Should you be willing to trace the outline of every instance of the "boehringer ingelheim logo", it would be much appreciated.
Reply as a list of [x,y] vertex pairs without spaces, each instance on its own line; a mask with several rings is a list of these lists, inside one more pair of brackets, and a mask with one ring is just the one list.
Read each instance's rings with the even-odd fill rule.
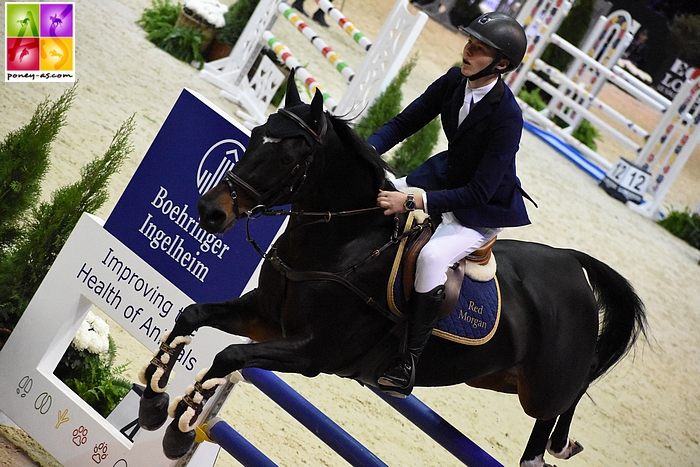
[[200,195],[205,193],[221,180],[224,175],[234,166],[245,151],[245,146],[236,140],[230,139],[224,139],[213,145],[204,155],[201,160],[198,168],[196,181],[198,190]]
[[75,24],[74,3],[27,3],[7,2],[5,8],[5,82],[75,82]]

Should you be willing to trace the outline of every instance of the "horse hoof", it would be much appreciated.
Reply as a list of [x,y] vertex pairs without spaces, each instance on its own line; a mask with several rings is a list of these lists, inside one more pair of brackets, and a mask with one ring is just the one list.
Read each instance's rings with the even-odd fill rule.
[[558,466],[549,464],[544,461],[544,455],[537,455],[534,459],[528,460],[521,460],[519,466],[520,467],[556,467]]
[[406,399],[410,394],[412,388],[408,388],[408,393],[401,389],[388,386],[379,385],[381,392],[389,396],[400,399]]
[[158,429],[164,424],[168,417],[169,397],[167,393],[155,393],[155,395],[147,399],[143,393],[140,400],[138,418],[140,427],[149,431],[154,431]]
[[167,427],[162,441],[163,451],[166,457],[172,460],[180,459],[182,457],[191,449],[195,441],[196,434],[194,430],[182,433],[177,427],[175,420]]
[[583,451],[584,447],[580,443],[573,439],[569,438],[566,447],[559,452],[554,452],[551,448],[551,440],[548,440],[547,446],[547,450],[550,454],[556,458],[566,460]]

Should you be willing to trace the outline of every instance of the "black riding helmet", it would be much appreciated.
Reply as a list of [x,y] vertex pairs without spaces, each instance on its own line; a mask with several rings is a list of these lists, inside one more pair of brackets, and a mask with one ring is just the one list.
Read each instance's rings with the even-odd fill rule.
[[[496,12],[490,12],[482,15],[471,22],[466,28],[460,27],[461,31],[496,49],[501,55],[489,66],[469,79],[474,79],[491,74],[508,72],[513,70],[519,66],[525,54],[527,43],[527,38],[523,29],[517,21],[504,13]],[[505,70],[499,71],[494,70],[495,64],[502,58],[509,60],[509,65]]]

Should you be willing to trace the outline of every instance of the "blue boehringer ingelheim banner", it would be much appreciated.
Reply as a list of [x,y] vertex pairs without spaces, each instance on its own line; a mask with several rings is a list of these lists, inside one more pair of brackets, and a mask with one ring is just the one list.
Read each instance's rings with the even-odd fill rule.
[[[199,227],[196,205],[199,196],[220,181],[224,174],[235,165],[244,152],[249,140],[249,131],[201,97],[186,89],[181,94],[114,209],[105,223],[105,229],[117,238],[196,302],[210,302],[228,300],[239,296],[261,259],[252,247],[246,241],[244,221],[239,222],[228,233],[215,235],[206,232]],[[278,218],[259,218],[251,225],[251,234],[262,248],[267,248],[280,228],[282,220]]]

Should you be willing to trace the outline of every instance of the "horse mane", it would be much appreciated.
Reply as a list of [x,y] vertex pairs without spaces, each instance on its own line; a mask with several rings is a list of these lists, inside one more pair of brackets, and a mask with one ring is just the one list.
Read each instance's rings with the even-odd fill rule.
[[386,177],[387,171],[394,172],[390,165],[380,156],[374,148],[365,141],[362,137],[358,135],[350,125],[348,120],[334,115],[329,115],[334,130],[345,147],[346,146],[351,154],[357,156],[369,166],[369,170],[372,176],[373,184],[377,190],[382,189],[387,189],[389,183]]

